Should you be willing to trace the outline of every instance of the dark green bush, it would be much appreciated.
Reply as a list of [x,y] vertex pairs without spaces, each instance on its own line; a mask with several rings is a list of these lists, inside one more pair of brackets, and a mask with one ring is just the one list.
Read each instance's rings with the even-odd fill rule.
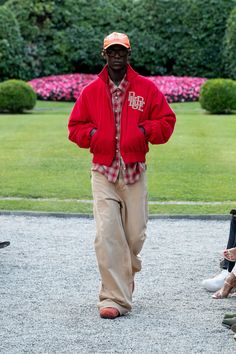
[[18,24],[12,12],[4,6],[0,6],[0,81],[8,78],[19,77],[23,74],[24,69],[23,60],[23,51],[22,47],[23,43]]
[[8,0],[5,5],[14,13],[19,23],[21,34],[24,40],[25,62],[26,67],[25,74],[28,78],[53,74],[73,72],[97,72],[101,69],[103,62],[100,53],[104,36],[114,31],[126,32],[130,36],[132,47],[131,63],[143,74],[165,74],[181,76],[185,75],[194,76],[217,77],[223,74],[222,51],[222,45],[227,19],[232,9],[236,4],[236,0],[142,0],[93,0],[89,1],[85,0]]
[[103,37],[111,30],[106,30],[107,23],[118,23],[119,16],[113,5],[107,0],[92,0],[88,2],[84,0],[48,0],[50,1],[40,0],[8,0],[7,5],[14,13],[19,22],[21,32],[26,44],[26,49],[29,54],[25,57],[32,60],[28,62],[29,72],[34,72],[31,77],[80,71],[89,72],[95,72],[100,69],[103,63],[100,53],[102,46]]
[[227,23],[227,27],[225,35],[224,46],[224,60],[225,68],[226,72],[230,78],[236,79],[236,6],[232,11],[228,19]]
[[129,20],[127,18],[127,23],[132,40],[134,44],[133,59],[135,66],[144,69],[153,74],[159,73],[164,74],[171,74],[179,76],[190,76],[219,77],[222,73],[223,69],[222,58],[222,43],[226,26],[226,21],[232,8],[236,5],[236,0],[195,0],[149,0],[144,2],[140,0],[136,2]]
[[[23,2],[20,0],[10,0],[6,2],[6,6],[14,13],[19,23],[21,34],[24,40],[25,64],[26,67],[24,79],[29,79],[40,76],[57,73],[57,70],[53,70],[56,66],[60,58],[56,58],[52,55],[55,51],[53,42],[53,38],[59,27],[55,24],[52,23],[52,19],[54,12],[57,8],[56,3],[58,3],[58,8],[60,8],[60,1],[50,1],[45,2],[44,0],[24,0]],[[50,61],[54,62],[53,68],[51,66]],[[58,72],[62,69],[59,65]]]
[[209,1],[199,0],[196,1],[188,0],[189,7],[183,17],[182,38],[179,42],[179,52],[175,52],[175,57],[176,61],[174,65],[174,70],[181,75],[202,76],[210,78],[211,77],[221,77],[223,73],[222,52],[222,44],[228,16],[232,9],[236,4],[235,0],[207,0]]
[[209,79],[201,87],[199,100],[202,108],[212,113],[220,114],[229,113],[236,109],[236,82],[232,80],[228,79]]
[[36,94],[31,86],[25,82],[21,80],[8,80],[0,83],[0,112],[22,113],[24,111],[33,109],[36,103]]

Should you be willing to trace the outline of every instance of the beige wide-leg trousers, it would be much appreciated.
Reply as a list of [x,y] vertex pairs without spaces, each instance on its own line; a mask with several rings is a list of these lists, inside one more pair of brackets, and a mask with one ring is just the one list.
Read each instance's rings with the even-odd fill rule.
[[145,233],[146,229],[148,215],[147,208],[147,196],[146,173],[144,171],[136,183],[127,185],[124,183],[121,173],[116,183],[108,182],[107,178],[98,172],[92,170],[92,189],[94,201],[94,215],[96,223],[96,229],[95,248],[98,265],[101,277],[101,290],[100,290],[98,307],[114,307],[118,309],[121,315],[126,313],[131,310],[132,304],[132,290],[134,277],[135,273],[141,270],[141,260],[139,255],[146,237]]

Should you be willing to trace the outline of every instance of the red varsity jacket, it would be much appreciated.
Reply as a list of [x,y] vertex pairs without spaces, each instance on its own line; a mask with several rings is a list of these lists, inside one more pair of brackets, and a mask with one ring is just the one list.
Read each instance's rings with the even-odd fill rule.
[[[157,144],[163,144],[167,142],[172,134],[175,126],[176,118],[174,113],[168,104],[164,96],[158,89],[155,84],[148,79],[140,75],[136,72],[128,64],[127,69],[127,75],[128,85],[122,109],[120,133],[120,149],[123,160],[126,164],[134,162],[145,162],[145,156],[149,149],[148,143]],[[108,84],[108,70],[106,65],[98,76],[94,81],[84,88],[80,96],[76,102],[70,116],[68,125],[69,133],[69,139],[82,148],[90,148],[90,151],[93,155],[93,162],[108,166],[110,166],[115,155],[115,121],[111,104],[111,99]],[[93,128],[97,129],[96,133],[91,137],[90,133]],[[139,128],[142,126],[145,129],[145,136]]]

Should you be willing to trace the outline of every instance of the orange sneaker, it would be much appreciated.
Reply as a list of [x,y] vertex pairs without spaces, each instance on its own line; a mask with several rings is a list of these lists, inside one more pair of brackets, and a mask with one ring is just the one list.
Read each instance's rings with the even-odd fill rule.
[[118,310],[116,308],[112,307],[103,307],[105,308],[101,308],[99,312],[100,312],[100,316],[101,318],[114,319],[120,316],[120,314]]

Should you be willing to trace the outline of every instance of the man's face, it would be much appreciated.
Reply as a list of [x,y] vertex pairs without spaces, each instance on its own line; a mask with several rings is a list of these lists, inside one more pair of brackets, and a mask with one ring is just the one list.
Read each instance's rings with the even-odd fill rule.
[[115,71],[117,71],[121,70],[125,67],[126,67],[128,60],[128,49],[121,45],[112,45],[105,50],[105,57],[107,61],[108,67]]

